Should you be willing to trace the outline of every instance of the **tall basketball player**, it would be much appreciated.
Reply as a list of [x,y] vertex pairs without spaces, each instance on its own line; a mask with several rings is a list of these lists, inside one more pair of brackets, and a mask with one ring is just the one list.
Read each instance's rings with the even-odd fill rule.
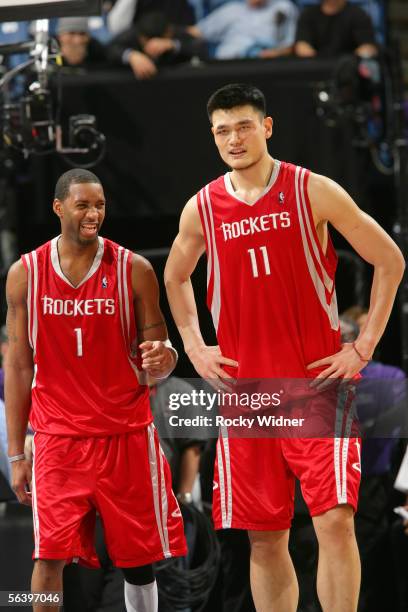
[[[208,185],[189,200],[181,216],[180,229],[168,259],[165,277],[170,304],[188,355],[198,374],[206,379],[245,378],[316,378],[318,387],[329,383],[328,377],[352,379],[367,363],[384,331],[404,269],[404,258],[390,237],[352,201],[348,194],[333,181],[269,156],[266,143],[272,134],[272,118],[266,116],[264,95],[250,85],[226,85],[212,95],[208,103],[208,112],[218,152],[231,170]],[[215,474],[213,514],[216,528],[235,528],[248,530],[251,546],[251,587],[257,612],[289,612],[297,610],[298,588],[295,573],[288,551],[288,535],[293,513],[294,477],[298,477],[313,520],[319,544],[318,593],[324,612],[356,612],[359,589],[360,565],[354,532],[353,516],[356,509],[360,476],[359,439],[333,437],[321,439],[246,439],[219,437]],[[329,221],[367,262],[375,266],[369,314],[356,343],[341,346],[334,285],[336,256],[327,231]],[[205,249],[208,257],[208,301],[217,335],[218,347],[206,346],[201,334],[190,276]]]
[[[89,567],[99,567],[93,541],[96,510],[101,515],[108,551],[114,564],[124,570],[126,609],[131,612],[153,612],[157,610],[157,590],[151,563],[159,559],[186,554],[180,510],[171,488],[170,471],[159,445],[149,406],[149,392],[144,380],[145,373],[163,379],[173,370],[178,356],[171,346],[159,306],[158,283],[151,265],[143,258],[98,235],[105,213],[105,197],[99,178],[87,171],[76,169],[63,174],[57,182],[53,207],[61,223],[61,235],[25,255],[10,268],[7,282],[9,351],[6,374],[6,394],[9,452],[12,469],[12,485],[20,502],[32,505],[35,541],[32,591],[62,591],[62,573],[65,563],[78,560]],[[33,465],[24,456],[24,441],[28,418],[34,430]],[[50,610],[49,606],[36,605],[35,610]]]

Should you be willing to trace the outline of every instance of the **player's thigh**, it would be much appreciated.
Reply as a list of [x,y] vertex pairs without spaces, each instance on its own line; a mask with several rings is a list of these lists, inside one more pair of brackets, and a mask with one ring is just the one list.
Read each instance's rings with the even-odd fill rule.
[[230,528],[265,531],[287,529],[290,525],[293,514],[294,486],[294,478],[288,469],[281,451],[280,440],[263,438],[257,439],[229,438],[224,435],[218,440],[216,462],[214,473],[213,517],[216,528]]
[[33,445],[33,473],[32,486],[33,516],[35,543],[35,558],[52,559],[64,554],[75,554],[83,548],[84,527],[88,525],[91,531],[94,524],[94,512],[91,501],[93,490],[93,440],[35,434]]
[[96,504],[102,520],[108,552],[114,564],[120,567],[129,567],[147,564],[159,559],[181,553],[185,548],[183,524],[179,507],[171,487],[171,475],[168,463],[160,446],[154,425],[142,430],[100,441],[101,460],[97,478]]
[[326,437],[328,438],[286,439],[283,444],[283,451],[289,467],[300,481],[303,496],[312,516],[318,516],[339,505],[349,505],[356,512],[358,500],[358,494],[361,477],[361,440],[357,438],[348,438]]

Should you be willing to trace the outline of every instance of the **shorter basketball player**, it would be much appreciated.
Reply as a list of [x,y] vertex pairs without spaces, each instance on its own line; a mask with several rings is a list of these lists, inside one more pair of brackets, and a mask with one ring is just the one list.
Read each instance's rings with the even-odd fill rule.
[[[160,559],[186,554],[181,514],[171,487],[170,470],[161,450],[153,424],[145,375],[164,379],[174,368],[178,357],[167,337],[166,325],[159,307],[158,283],[151,265],[143,258],[99,235],[105,212],[105,196],[99,179],[88,171],[76,169],[63,174],[57,182],[53,207],[61,223],[61,235],[25,255],[10,268],[7,282],[9,353],[6,372],[6,395],[9,453],[12,470],[12,485],[20,502],[32,505],[35,542],[32,591],[62,591],[62,570],[67,562],[78,561],[92,568],[99,565],[93,542],[96,511],[100,514],[111,559],[124,572],[126,608],[130,612],[154,612],[157,608],[157,590],[151,563]],[[28,418],[34,430],[33,464],[24,456],[24,441]],[[35,605],[37,611],[59,608]]]
[[[181,217],[180,228],[167,262],[165,278],[170,304],[188,355],[198,374],[207,379],[255,379],[315,379],[306,385],[323,387],[331,379],[352,379],[365,366],[384,331],[404,269],[404,260],[396,245],[375,221],[362,212],[340,186],[307,170],[270,157],[266,144],[272,133],[272,118],[267,116],[264,96],[257,88],[244,84],[227,85],[211,96],[207,108],[217,149],[231,171],[211,182],[187,203]],[[313,520],[319,544],[318,593],[324,612],[356,612],[361,569],[352,520],[357,506],[360,472],[359,439],[343,433],[351,430],[349,394],[333,420],[332,436],[247,439],[229,437],[225,427],[218,442],[213,511],[216,528],[248,529],[251,545],[251,587],[257,612],[293,612],[297,609],[298,589],[295,572],[288,551],[288,535],[293,514],[294,480],[298,477]],[[354,344],[341,345],[334,281],[337,258],[328,233],[329,221],[374,269],[370,308],[366,322]],[[219,347],[206,346],[201,334],[190,276],[204,250],[208,257],[207,302],[211,311]]]

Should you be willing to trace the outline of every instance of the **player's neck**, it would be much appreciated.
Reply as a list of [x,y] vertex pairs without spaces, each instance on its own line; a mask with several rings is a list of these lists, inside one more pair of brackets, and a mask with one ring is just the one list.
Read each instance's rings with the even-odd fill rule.
[[99,245],[99,241],[96,240],[88,244],[82,244],[77,242],[62,234],[58,241],[57,247],[60,259],[63,258],[76,258],[93,260],[97,252]]
[[272,174],[275,162],[273,158],[269,155],[267,155],[256,164],[244,169],[235,169],[230,173],[231,183],[236,191],[251,191],[255,189],[263,190],[268,184]]

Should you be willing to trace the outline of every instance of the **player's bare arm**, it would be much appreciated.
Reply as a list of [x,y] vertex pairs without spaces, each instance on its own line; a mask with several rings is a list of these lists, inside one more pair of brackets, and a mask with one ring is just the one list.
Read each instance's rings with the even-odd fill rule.
[[187,202],[181,216],[179,232],[174,242],[168,258],[165,270],[165,283],[172,314],[183,341],[185,351],[197,372],[202,377],[208,380],[223,378],[230,378],[222,368],[222,364],[238,367],[237,362],[222,355],[218,346],[207,346],[204,341],[200,329],[196,304],[191,280],[191,276],[197,265],[199,259],[205,250],[205,242],[195,196]]
[[156,378],[164,378],[172,372],[177,362],[177,353],[164,343],[168,340],[167,327],[159,303],[159,287],[156,275],[150,263],[145,258],[134,254],[132,266],[132,283],[134,299],[134,305],[139,345],[142,352],[142,367],[147,373]]
[[[33,377],[33,355],[28,338],[27,309],[27,275],[22,262],[18,261],[9,269],[6,288],[8,309],[7,316],[7,330],[9,341],[8,357],[5,366],[5,397],[8,437],[8,451],[9,457],[16,457],[24,454],[25,440],[30,407],[31,389]],[[31,494],[26,490],[26,486],[31,487],[31,461],[22,459],[12,462],[12,487],[17,497],[20,502],[31,506]]]
[[338,377],[351,378],[364,367],[371,357],[384,331],[390,315],[398,287],[403,275],[405,264],[404,259],[398,247],[386,232],[378,225],[376,221],[360,209],[346,192],[336,183],[325,177],[313,174],[309,178],[308,191],[316,227],[323,227],[328,221],[339,231],[362,258],[374,267],[374,271],[370,301],[370,306],[367,320],[354,344],[345,344],[339,353],[317,361],[307,366],[310,368],[324,365],[328,366],[317,378]]

